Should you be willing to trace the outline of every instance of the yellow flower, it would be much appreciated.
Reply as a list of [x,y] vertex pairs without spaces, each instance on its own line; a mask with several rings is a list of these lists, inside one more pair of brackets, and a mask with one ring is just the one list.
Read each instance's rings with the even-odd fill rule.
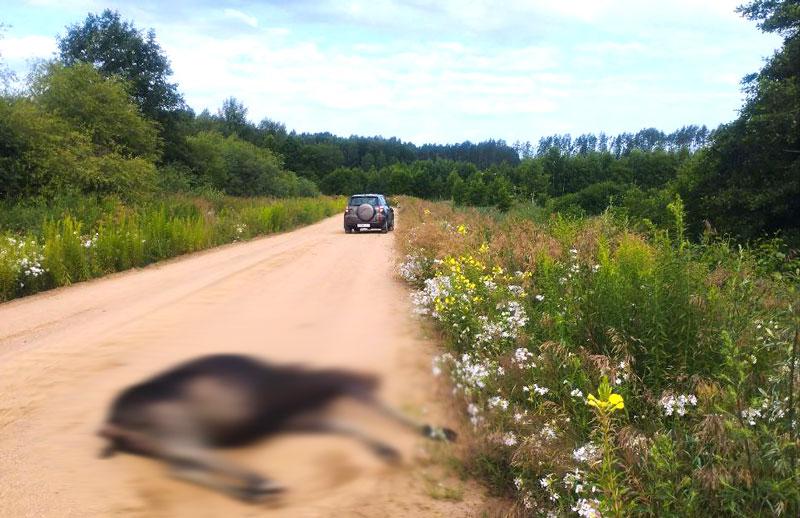
[[428,208],[424,209],[423,213],[425,214],[423,215],[430,215],[431,213],[431,212]]
[[620,410],[624,409],[624,402],[623,398],[620,394],[612,393],[609,397],[608,402],[611,410]]
[[460,235],[465,235],[467,232],[466,227],[462,224],[458,226],[456,230]]
[[601,411],[610,413],[615,411],[624,409],[624,399],[620,394],[612,393],[608,380],[604,377],[598,388],[599,397],[589,394],[586,401],[587,405],[594,407]]
[[479,249],[479,252],[482,253],[486,253],[489,251],[489,247],[487,243],[483,242],[485,243],[482,243]]

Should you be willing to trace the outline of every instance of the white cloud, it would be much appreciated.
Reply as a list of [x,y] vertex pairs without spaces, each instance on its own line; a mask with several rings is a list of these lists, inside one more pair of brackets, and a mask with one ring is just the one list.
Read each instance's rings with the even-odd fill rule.
[[[556,109],[561,96],[556,93],[567,78],[551,71],[557,62],[556,50],[544,47],[527,47],[510,50],[447,41],[431,44],[355,44],[334,49],[308,41],[288,41],[263,31],[258,34],[239,34],[220,40],[188,31],[160,31],[162,44],[171,58],[176,78],[192,107],[216,109],[225,97],[232,95],[244,102],[254,120],[266,117],[286,121],[290,127],[319,130],[337,128],[345,117],[354,132],[363,133],[377,132],[398,111],[414,113],[420,123],[434,117],[446,117],[450,113],[466,116],[548,112]],[[313,111],[326,114],[314,120]]]
[[258,19],[239,10],[229,8],[225,8],[223,12],[223,16],[228,19],[231,19],[239,21],[249,26],[254,28],[258,26]]
[[35,35],[29,35],[27,36],[6,36],[0,40],[0,56],[9,61],[21,61],[29,59],[44,58],[51,57],[57,48],[55,38],[51,37]]
[[[174,77],[192,108],[216,110],[232,94],[246,105],[254,122],[266,116],[299,131],[329,131],[339,134],[382,134],[420,142],[478,140],[492,137],[524,140],[555,132],[618,131],[653,126],[667,129],[689,123],[714,125],[732,117],[741,100],[737,78],[760,67],[761,57],[770,53],[780,40],[759,34],[753,23],[742,20],[733,10],[741,0],[638,0],[507,0],[501,3],[487,0],[292,0],[218,2],[178,0],[161,7],[155,0],[143,0],[127,4],[119,2],[121,13],[141,29],[153,26],[175,72]],[[0,50],[6,60],[48,56],[55,48],[55,40],[41,36],[10,37],[7,33]],[[88,3],[98,0],[65,0]]]

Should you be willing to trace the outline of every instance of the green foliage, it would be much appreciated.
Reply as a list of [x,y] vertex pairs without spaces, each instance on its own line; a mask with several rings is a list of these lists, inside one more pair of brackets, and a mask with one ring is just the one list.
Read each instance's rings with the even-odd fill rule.
[[555,212],[575,213],[593,215],[598,215],[608,208],[613,201],[619,199],[625,190],[625,186],[610,181],[606,181],[590,185],[578,192],[565,195],[551,200],[548,206]]
[[750,20],[758,21],[758,27],[767,32],[775,32],[791,37],[797,35],[800,28],[800,6],[797,2],[782,0],[752,0],[747,4],[740,6],[737,10]]
[[677,188],[687,203],[690,223],[695,232],[699,232],[704,221],[723,233],[746,239],[751,239],[780,230],[797,235],[800,231],[800,204],[796,203],[800,195],[800,69],[796,66],[800,61],[800,9],[795,1],[759,0],[751,2],[740,9],[749,19],[759,20],[762,30],[782,33],[785,37],[783,47],[771,58],[760,72],[747,77],[744,82],[747,100],[736,120],[724,126],[715,134],[711,146],[700,154],[681,171]]
[[6,198],[42,194],[49,195],[74,189],[79,190],[88,184],[84,180],[84,166],[92,155],[93,147],[87,135],[72,128],[64,121],[46,112],[36,104],[26,99],[0,98],[0,193],[0,197]]
[[182,105],[182,99],[175,84],[169,83],[168,78],[171,74],[170,63],[155,39],[155,33],[151,30],[145,34],[136,29],[132,23],[122,20],[118,12],[106,9],[100,15],[89,14],[82,25],[75,24],[69,27],[66,34],[58,39],[60,58],[66,65],[72,65],[82,62],[95,66],[105,77],[120,76],[131,84],[133,97],[143,113],[152,118],[157,118],[161,113],[173,111]]
[[311,223],[339,212],[344,201],[337,198],[306,198],[279,200],[253,198],[246,200],[213,195],[200,198],[169,196],[131,206],[112,198],[61,197],[47,202],[0,205],[0,302],[50,288],[69,284],[230,242],[287,230]]
[[191,153],[191,161],[190,168],[197,184],[210,186],[231,195],[239,196],[252,195],[285,197],[314,195],[318,192],[313,183],[282,170],[280,159],[268,150],[260,148],[233,135],[226,137],[216,132],[211,131],[199,133],[186,139]]
[[0,97],[0,171],[3,180],[0,184],[0,197],[52,196],[73,192],[116,194],[132,199],[153,190],[156,182],[156,171],[153,161],[158,156],[158,138],[153,124],[142,117],[126,92],[125,86],[116,79],[105,79],[87,64],[69,68],[56,63],[41,68],[33,80],[29,97]]
[[81,63],[68,67],[56,62],[47,65],[33,78],[31,86],[32,97],[43,110],[61,119],[89,136],[97,154],[117,154],[127,158],[139,157],[152,162],[159,157],[159,139],[155,124],[151,121],[143,118],[137,106],[132,102],[125,83],[115,77],[105,78],[90,65]]

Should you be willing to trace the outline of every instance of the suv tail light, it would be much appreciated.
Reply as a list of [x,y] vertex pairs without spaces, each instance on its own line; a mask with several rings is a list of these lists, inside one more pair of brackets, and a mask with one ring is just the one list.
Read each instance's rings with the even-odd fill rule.
[[384,208],[382,207],[378,207],[378,212],[382,214],[383,212],[384,214]]

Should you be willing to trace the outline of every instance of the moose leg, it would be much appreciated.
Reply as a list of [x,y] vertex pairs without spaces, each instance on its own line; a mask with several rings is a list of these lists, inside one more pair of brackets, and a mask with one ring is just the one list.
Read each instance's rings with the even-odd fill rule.
[[150,425],[146,430],[134,432],[127,440],[148,451],[153,456],[169,463],[174,476],[224,492],[236,498],[248,501],[254,501],[280,491],[281,487],[253,472],[235,465],[216,454],[207,446],[205,439],[205,430],[207,425],[197,420],[186,404],[165,402],[148,408],[146,418]]
[[457,433],[450,428],[434,426],[429,424],[421,423],[411,418],[405,414],[374,397],[372,393],[358,391],[351,394],[354,399],[383,416],[413,431],[431,439],[449,442],[455,441],[457,437]]
[[202,446],[173,443],[165,446],[162,450],[162,456],[171,466],[173,476],[200,485],[223,492],[235,498],[250,502],[258,501],[273,494],[281,492],[284,488],[273,481],[266,479],[258,474],[238,466],[213,453]]
[[363,444],[379,457],[385,461],[391,463],[397,463],[400,459],[400,454],[394,447],[370,435],[361,429],[349,424],[333,419],[311,415],[296,418],[285,425],[283,430],[305,433],[327,433],[340,435],[350,437]]

